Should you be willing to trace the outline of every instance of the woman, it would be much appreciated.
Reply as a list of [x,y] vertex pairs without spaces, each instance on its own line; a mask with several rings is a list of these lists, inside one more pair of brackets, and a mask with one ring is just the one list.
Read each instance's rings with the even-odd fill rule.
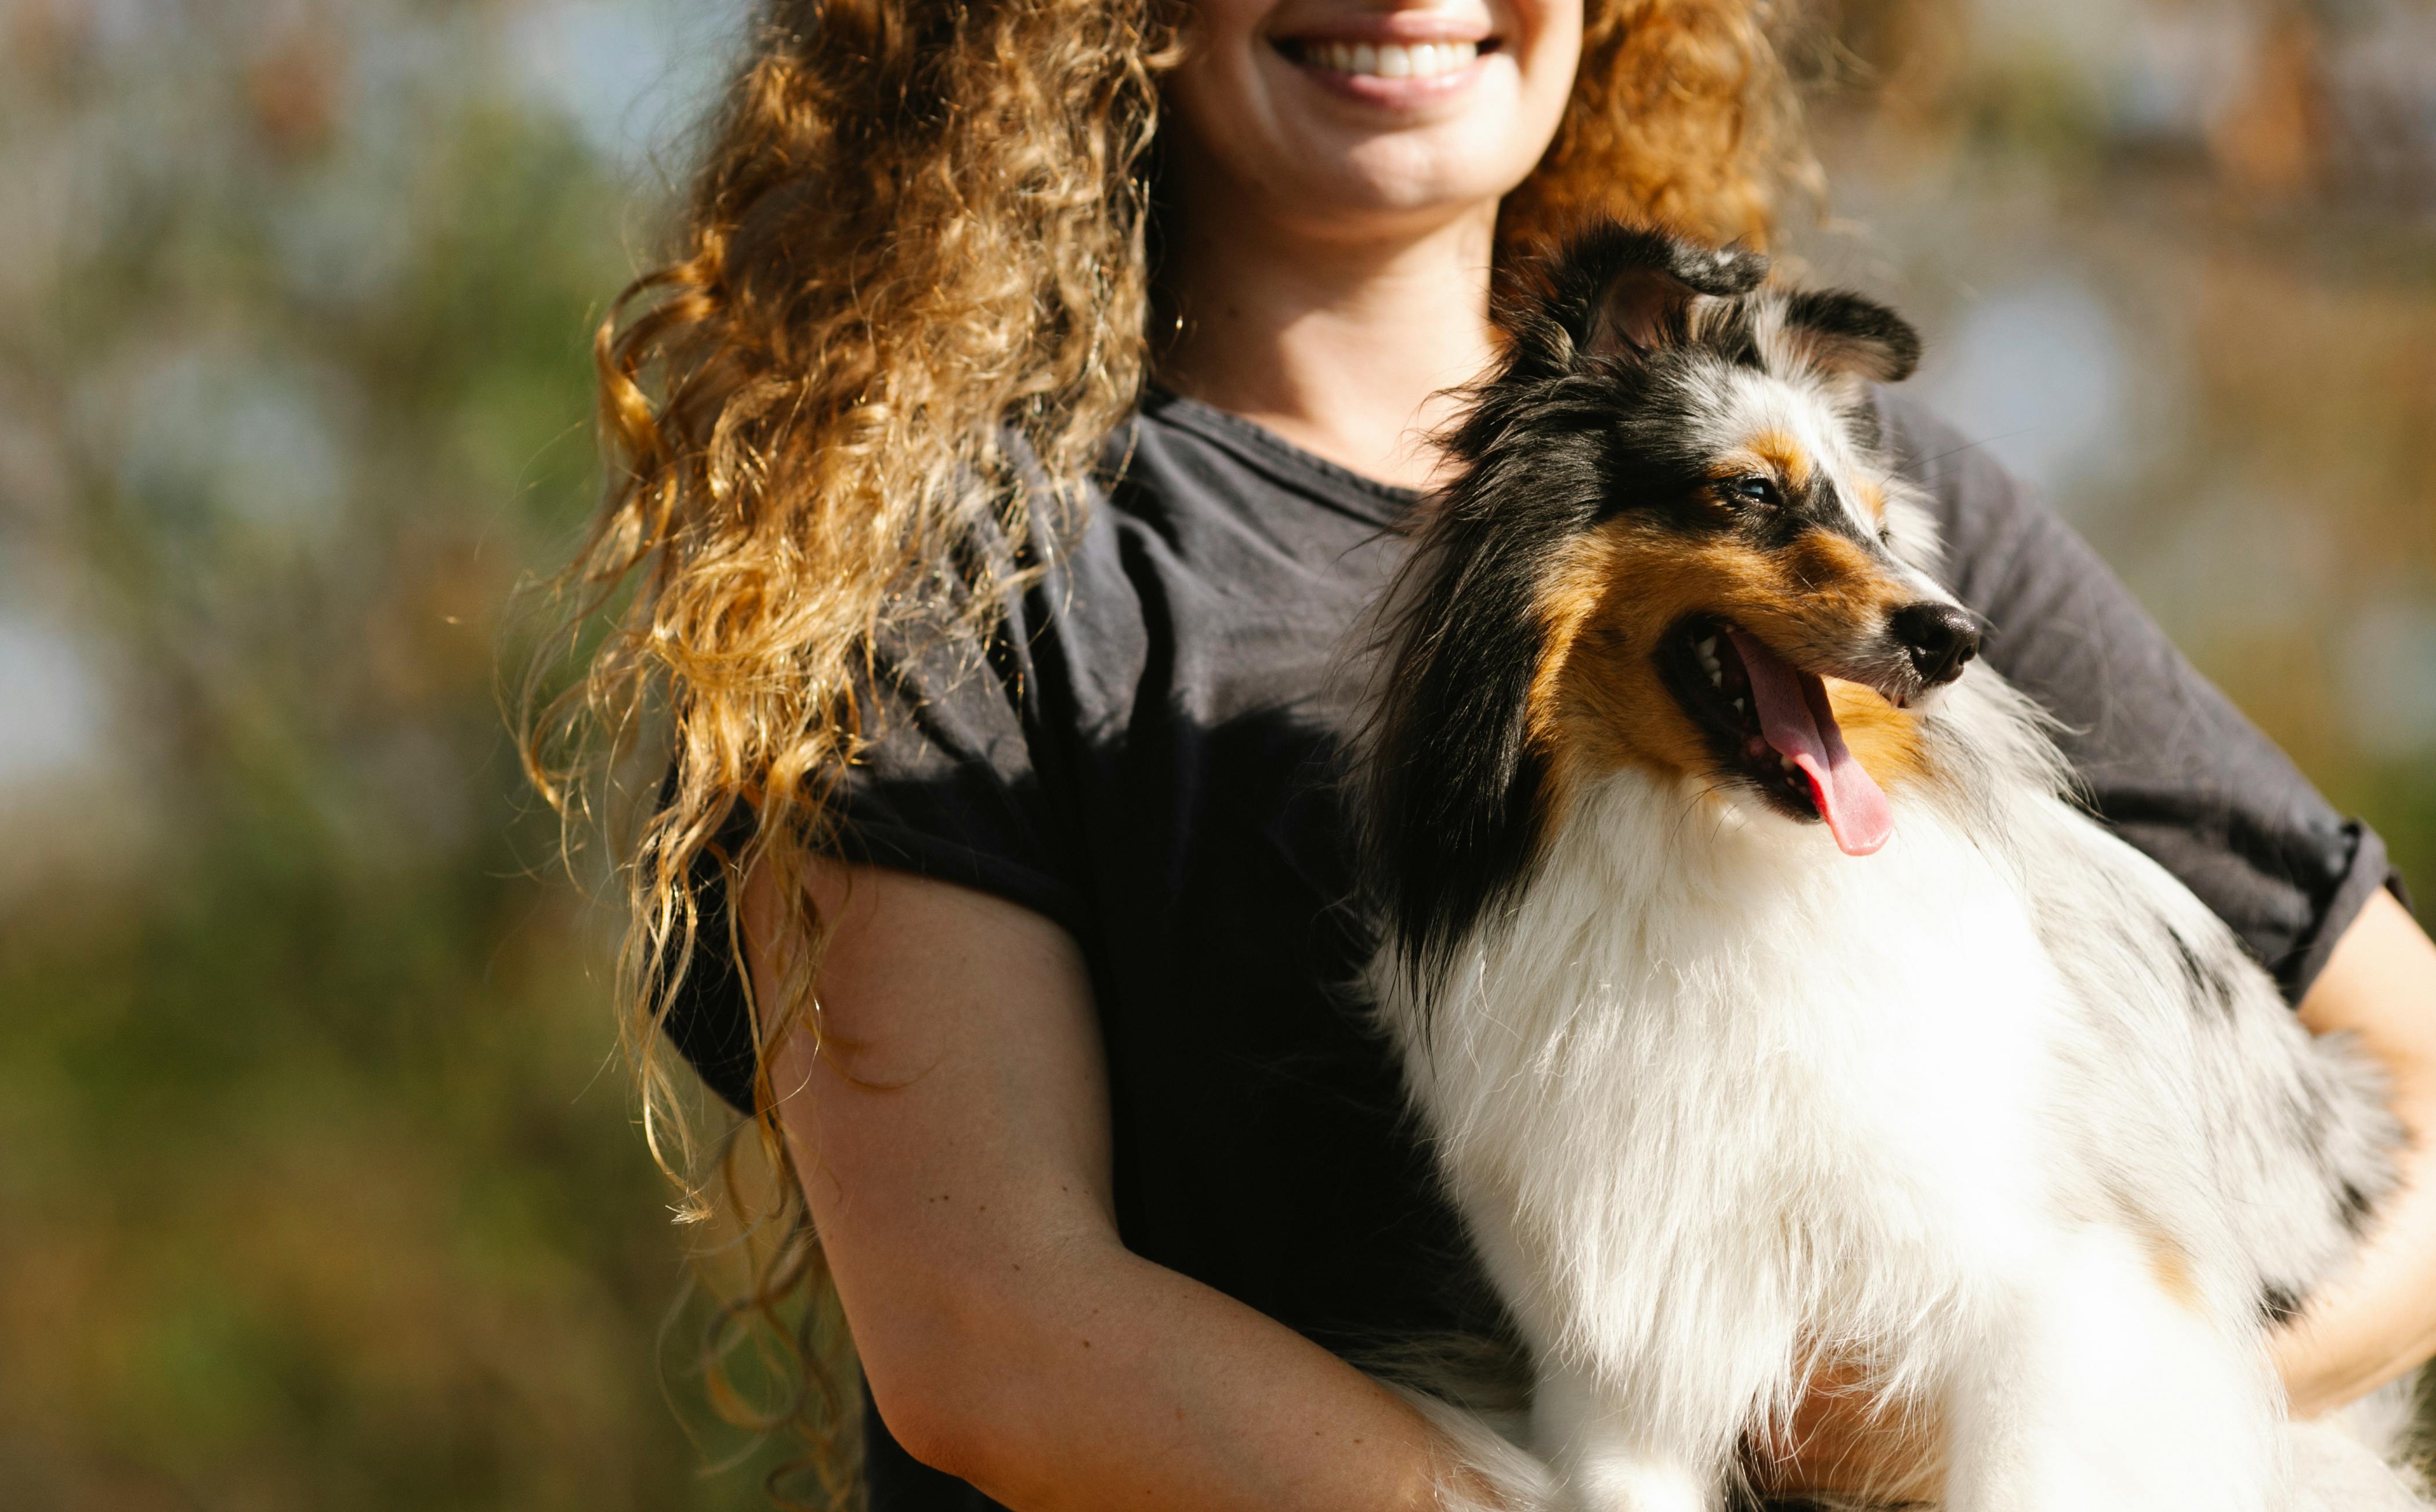
[[[1396,562],[1395,527],[1433,477],[1428,434],[1493,354],[1492,283],[1569,217],[1624,211],[1719,239],[1765,237],[1776,194],[1800,169],[1753,5],[1712,1],[1390,0],[1198,0],[1176,47],[1140,1],[777,0],[697,187],[687,255],[639,287],[656,300],[604,346],[605,415],[628,462],[578,575],[638,591],[591,667],[590,695],[614,733],[665,698],[675,761],[636,854],[635,1038],[655,1135],[666,1128],[665,1026],[716,1087],[782,1135],[877,1403],[870,1472],[874,1506],[1426,1506],[1448,1449],[1421,1416],[1331,1351],[1494,1323],[1398,1117],[1394,1073],[1340,991],[1363,955],[1331,779],[1348,713],[1334,662],[1347,627]],[[2191,883],[2281,975],[2313,1030],[2356,1029],[2392,1066],[2404,1120],[2436,1129],[2436,951],[2392,898],[2376,838],[2342,821],[2166,647],[2084,547],[1944,429],[1889,400],[1895,447],[1944,513],[1956,590],[1993,622],[1990,659],[2079,729],[2068,749],[2111,821]],[[2353,1399],[2436,1350],[2436,1190],[2423,1139],[2351,1282],[2282,1334],[2281,1365],[2303,1412]],[[1902,1451],[1821,1389],[1804,1436],[1763,1468],[1783,1486],[1847,1483]]]

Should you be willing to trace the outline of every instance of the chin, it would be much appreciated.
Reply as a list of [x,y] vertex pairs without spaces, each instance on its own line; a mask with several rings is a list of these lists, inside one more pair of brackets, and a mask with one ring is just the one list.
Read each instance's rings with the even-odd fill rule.
[[[1340,165],[1313,197],[1338,226],[1350,214],[1366,211],[1392,216],[1478,210],[1487,217],[1522,175],[1509,157],[1483,150],[1480,136],[1458,123],[1364,136],[1341,137],[1327,143],[1328,160]],[[1324,161],[1315,144],[1312,160]]]
[[[1374,621],[1376,667],[1357,784],[1366,895],[1383,938],[1368,978],[1422,1134],[1531,1360],[1530,1410],[1505,1428],[1526,1454],[1480,1460],[1528,1505],[1688,1512],[1728,1504],[1758,1443],[1782,1442],[1805,1382],[1825,1369],[1932,1430],[1920,1452],[1947,1506],[2233,1512],[2423,1506],[2372,1447],[2333,1426],[2285,1421],[2267,1330],[2341,1271],[2392,1187],[2400,1135],[2373,1068],[2346,1043],[2311,1038],[2227,928],[2176,880],[2082,811],[2038,710],[1979,659],[1980,627],[1940,583],[1932,518],[1879,449],[1874,388],[1910,373],[1919,339],[1896,313],[1856,295],[1770,287],[1763,259],[1610,226],[1582,235],[1507,314],[1510,350],[1447,439],[1453,480],[1421,513],[1406,568]],[[1493,1439],[1444,1400],[1423,1404],[1479,1446]]]

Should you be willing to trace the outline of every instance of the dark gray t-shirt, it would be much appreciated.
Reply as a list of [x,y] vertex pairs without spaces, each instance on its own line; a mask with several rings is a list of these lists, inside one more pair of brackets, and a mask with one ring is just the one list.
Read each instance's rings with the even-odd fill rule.
[[[1128,1246],[1338,1347],[1489,1323],[1485,1294],[1401,1113],[1395,1069],[1348,994],[1370,940],[1354,911],[1336,774],[1352,700],[1341,664],[1349,630],[1401,560],[1395,525],[1418,498],[1320,460],[1231,414],[1155,391],[1112,446],[1086,528],[1008,613],[1005,631],[983,656],[945,649],[881,664],[879,739],[844,795],[852,855],[1004,896],[1062,925],[1089,963],[1109,1067],[1120,1228]],[[1951,429],[1891,397],[1885,409],[1899,466],[1932,495],[1946,536],[1949,586],[1989,623],[1988,660],[2063,721],[2062,743],[2103,820],[2184,879],[2298,999],[2350,920],[2390,874],[2378,838],[2332,810],[2295,769],[2176,652],[2084,543]],[[731,970],[705,951],[670,1030],[714,1087],[740,1106],[750,1099],[750,1048]],[[907,1461],[874,1423],[874,1512],[987,1506],[976,1492]]]

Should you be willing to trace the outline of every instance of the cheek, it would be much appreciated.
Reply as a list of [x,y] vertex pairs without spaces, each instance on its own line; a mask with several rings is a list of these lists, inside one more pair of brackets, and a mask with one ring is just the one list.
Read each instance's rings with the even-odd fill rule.
[[1261,113],[1262,103],[1255,71],[1253,49],[1262,44],[1259,30],[1273,8],[1266,0],[1202,0],[1192,7],[1186,26],[1184,59],[1160,85],[1166,130],[1191,139],[1205,150],[1224,154],[1228,144],[1240,136],[1244,121]]
[[1548,704],[1546,748],[1558,775],[1560,789],[1631,766],[1670,773],[1698,773],[1714,765],[1703,739],[1657,673],[1653,657],[1656,638],[1641,635],[1639,626],[1627,628],[1602,622],[1576,638]]
[[1583,14],[1579,0],[1524,0],[1491,8],[1502,34],[1512,40],[1509,46],[1521,76],[1519,134],[1534,165],[1552,139],[1575,85],[1580,60]]
[[1883,788],[1894,792],[1929,775],[1925,749],[1913,715],[1893,706],[1871,689],[1830,678],[1825,685],[1847,747],[1862,767]]
[[1184,31],[1185,52],[1181,64],[1168,77],[1172,82],[1195,78],[1213,69],[1241,69],[1244,54],[1277,9],[1277,0],[1193,0],[1185,12]]
[[1630,765],[1675,773],[1697,773],[1713,764],[1697,729],[1664,686],[1654,656],[1666,629],[1707,604],[1700,576],[1681,570],[1679,547],[1644,542],[1622,530],[1586,540],[1549,579],[1540,598],[1550,649],[1532,690],[1532,736],[1552,761],[1559,793],[1575,784]]

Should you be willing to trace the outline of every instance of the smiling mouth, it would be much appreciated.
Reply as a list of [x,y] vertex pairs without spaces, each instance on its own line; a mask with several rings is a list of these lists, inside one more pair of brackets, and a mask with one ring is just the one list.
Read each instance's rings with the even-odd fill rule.
[[1797,668],[1743,630],[1714,617],[1700,616],[1682,622],[1662,640],[1658,662],[1668,689],[1701,732],[1723,771],[1788,818],[1825,822],[1845,854],[1864,857],[1882,847],[1892,831],[1892,815],[1883,791],[1847,747],[1820,675]]
[[1707,738],[1714,755],[1731,773],[1789,816],[1814,821],[1820,815],[1810,786],[1790,756],[1776,751],[1765,739],[1748,671],[1724,621],[1704,617],[1688,622],[1667,637],[1663,659],[1669,689]]
[[1493,39],[1430,43],[1383,43],[1280,39],[1275,46],[1291,61],[1307,67],[1356,78],[1427,79],[1456,73],[1472,66],[1481,56],[1497,50],[1499,40]]

